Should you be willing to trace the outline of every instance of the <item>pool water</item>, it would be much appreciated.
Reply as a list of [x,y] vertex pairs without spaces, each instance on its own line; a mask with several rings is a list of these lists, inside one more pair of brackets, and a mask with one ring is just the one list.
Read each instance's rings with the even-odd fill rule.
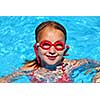
[[[53,20],[58,22],[65,26],[66,29],[68,34],[67,37],[68,37],[67,42],[67,43],[70,47],[70,50],[68,51],[69,55],[67,58],[70,59],[77,59],[84,58],[93,59],[99,61],[100,57],[99,55],[100,53],[100,16],[0,16],[0,77],[7,75],[13,72],[19,68],[21,66],[22,66],[26,59],[27,60],[31,60],[35,58],[34,50],[33,49],[33,45],[35,42],[35,37],[34,33],[36,26],[40,24],[41,22],[49,20]],[[27,79],[25,78],[24,80],[24,77],[22,81],[19,80],[18,82],[29,82],[25,80]],[[76,78],[83,77],[82,74]],[[73,81],[77,82],[81,82],[77,80],[79,79]],[[93,73],[92,75],[94,75]],[[87,77],[89,77],[88,75]],[[95,74],[95,71],[94,72]]]

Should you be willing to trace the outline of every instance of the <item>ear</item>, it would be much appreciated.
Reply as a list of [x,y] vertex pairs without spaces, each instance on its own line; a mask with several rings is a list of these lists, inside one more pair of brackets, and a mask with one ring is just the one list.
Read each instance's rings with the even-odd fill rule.
[[36,42],[34,45],[34,49],[36,57],[38,64],[40,64],[40,60],[38,54],[38,48]]

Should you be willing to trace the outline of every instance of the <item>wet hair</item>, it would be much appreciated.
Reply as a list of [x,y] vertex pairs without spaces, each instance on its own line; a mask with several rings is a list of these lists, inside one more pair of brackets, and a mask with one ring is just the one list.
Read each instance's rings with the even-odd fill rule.
[[41,31],[48,26],[52,26],[54,28],[59,30],[63,32],[65,37],[65,43],[66,41],[66,30],[63,25],[62,25],[59,23],[55,21],[45,21],[47,22],[42,22],[42,23],[38,25],[35,31],[35,34],[36,42],[38,42],[38,35],[40,31]]

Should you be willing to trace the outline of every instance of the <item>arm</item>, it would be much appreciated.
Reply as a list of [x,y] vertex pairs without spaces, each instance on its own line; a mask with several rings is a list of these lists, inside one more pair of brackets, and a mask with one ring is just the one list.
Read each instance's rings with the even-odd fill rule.
[[85,69],[90,68],[97,68],[97,66],[100,66],[100,62],[95,60],[87,59],[80,59],[78,60],[71,60],[71,64],[72,66],[70,67],[75,68],[82,66],[83,65],[85,65],[83,66],[87,68]]
[[9,75],[2,78],[0,78],[0,83],[9,83],[10,82],[15,78],[19,76],[22,76],[24,74],[19,71],[16,72],[15,72]]
[[36,62],[35,61],[31,61],[27,63],[23,66],[21,67],[19,67],[21,68],[17,71],[9,75],[2,78],[0,78],[0,83],[9,83],[13,81],[15,81],[13,80],[20,76],[32,74],[33,70],[34,70],[34,66],[36,66]]

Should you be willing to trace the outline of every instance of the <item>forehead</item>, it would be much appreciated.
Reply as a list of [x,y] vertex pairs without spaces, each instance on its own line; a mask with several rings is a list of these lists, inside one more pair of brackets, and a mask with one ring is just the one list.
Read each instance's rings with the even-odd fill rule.
[[42,30],[38,33],[38,41],[47,40],[54,42],[60,40],[61,41],[65,41],[65,37],[63,32],[61,30],[48,26],[50,27],[47,27]]

